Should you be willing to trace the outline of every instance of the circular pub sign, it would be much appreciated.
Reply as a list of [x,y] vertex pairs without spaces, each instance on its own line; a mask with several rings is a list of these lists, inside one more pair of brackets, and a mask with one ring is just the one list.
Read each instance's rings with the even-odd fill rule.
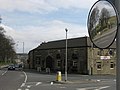
[[118,17],[117,10],[116,10],[114,5],[108,1],[104,0],[100,0],[96,2],[92,7],[89,13],[88,20],[87,25],[88,23],[88,32],[91,40],[96,47],[101,48],[108,48],[114,41],[115,40],[118,26]]

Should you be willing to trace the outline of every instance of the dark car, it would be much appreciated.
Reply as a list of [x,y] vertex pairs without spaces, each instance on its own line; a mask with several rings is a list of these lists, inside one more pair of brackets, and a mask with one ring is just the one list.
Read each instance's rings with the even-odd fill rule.
[[15,70],[15,66],[13,65],[9,65],[8,68],[8,70]]

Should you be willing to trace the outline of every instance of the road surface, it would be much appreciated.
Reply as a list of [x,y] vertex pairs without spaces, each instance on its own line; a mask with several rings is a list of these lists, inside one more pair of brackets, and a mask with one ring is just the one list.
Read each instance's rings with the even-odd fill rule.
[[[116,90],[116,83],[115,76],[105,75],[106,76],[91,75],[93,76],[85,75],[79,75],[71,74],[73,75],[68,75],[68,82],[58,83],[52,81],[56,81],[56,74],[42,74],[32,70],[27,70],[23,71],[19,70],[13,71],[8,71],[7,69],[3,69],[1,70],[0,71],[0,90]],[[63,74],[62,79],[64,82],[64,76]]]

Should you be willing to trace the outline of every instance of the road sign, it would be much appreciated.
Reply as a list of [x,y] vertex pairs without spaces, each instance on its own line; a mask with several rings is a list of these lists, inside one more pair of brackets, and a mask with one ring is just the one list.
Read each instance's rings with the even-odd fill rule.
[[117,10],[116,10],[114,5],[108,1],[104,0],[100,0],[96,2],[95,3],[92,7],[89,13],[88,20],[88,30],[91,41],[93,42],[96,47],[101,48],[108,48],[114,41],[115,40],[118,26],[118,17]]

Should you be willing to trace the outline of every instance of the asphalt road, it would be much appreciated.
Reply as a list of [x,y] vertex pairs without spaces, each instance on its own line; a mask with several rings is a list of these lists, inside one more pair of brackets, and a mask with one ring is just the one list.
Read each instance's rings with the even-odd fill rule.
[[116,34],[116,28],[118,27],[115,27],[110,30],[106,32],[105,32],[101,35],[97,35],[95,39],[93,39],[94,44],[98,46],[99,47],[104,48],[108,46],[112,43],[115,38]]
[[24,82],[24,77],[25,77],[23,73],[24,72],[18,71],[7,71],[7,69],[3,69],[5,70],[0,70],[0,90],[16,90],[20,87],[22,82]]
[[100,76],[96,75],[92,76],[86,75],[68,75],[68,82],[65,83],[64,80],[64,74],[62,77],[63,82],[61,83],[54,82],[52,81],[56,81],[56,75],[54,74],[42,74],[32,70],[30,71],[31,70],[19,71],[20,70],[14,71],[7,71],[7,69],[4,69],[0,70],[0,90],[116,90],[116,87],[115,76],[106,75],[104,76]]

